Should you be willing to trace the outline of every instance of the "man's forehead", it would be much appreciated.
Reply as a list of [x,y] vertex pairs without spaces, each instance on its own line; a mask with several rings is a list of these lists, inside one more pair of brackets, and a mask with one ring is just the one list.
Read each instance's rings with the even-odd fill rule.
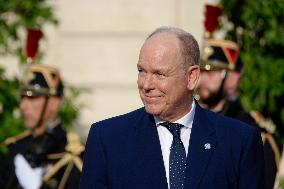
[[157,62],[151,62],[151,64],[147,64],[149,63],[145,61],[139,61],[137,65],[138,68],[147,69],[154,71],[164,71],[162,70],[166,71],[169,67],[169,65],[163,64],[161,64]]
[[146,40],[143,46],[143,47],[149,45],[154,45],[152,44],[157,45],[173,45],[171,46],[177,45],[178,47],[179,41],[176,35],[175,35],[171,33],[161,32],[163,33],[158,33],[152,36]]
[[141,49],[139,57],[139,60],[150,59],[156,58],[154,59],[159,60],[160,60],[166,56],[172,56],[170,55],[176,56],[176,54],[179,54],[180,50],[179,43],[178,39],[172,34],[160,33],[162,34],[157,34],[148,39],[144,44]]
[[161,43],[157,43],[159,44],[151,44],[147,46],[143,46],[143,48],[141,50],[139,58],[139,62],[154,61],[152,60],[159,61],[163,61],[161,60],[165,57],[164,56],[171,53],[169,47],[168,47]]

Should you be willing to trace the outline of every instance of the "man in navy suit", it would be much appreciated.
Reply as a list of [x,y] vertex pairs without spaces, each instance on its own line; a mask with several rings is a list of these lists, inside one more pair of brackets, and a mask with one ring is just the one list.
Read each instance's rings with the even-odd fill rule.
[[[138,64],[138,78],[137,82],[139,91],[144,107],[129,113],[99,122],[92,125],[87,141],[80,187],[82,189],[183,189],[263,189],[263,153],[260,133],[254,128],[239,121],[219,115],[201,108],[193,98],[193,93],[200,74],[199,63],[200,54],[198,44],[192,35],[178,28],[168,27],[161,27],[154,31],[145,41],[140,52]],[[178,132],[173,132],[174,128]],[[174,156],[174,152],[179,155]]]

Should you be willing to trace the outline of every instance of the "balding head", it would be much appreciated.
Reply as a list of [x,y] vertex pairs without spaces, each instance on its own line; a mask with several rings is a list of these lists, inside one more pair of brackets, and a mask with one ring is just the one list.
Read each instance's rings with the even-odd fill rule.
[[164,120],[171,121],[175,121],[183,116],[190,111],[192,102],[192,95],[199,76],[199,71],[198,60],[199,52],[197,43],[191,35],[179,29],[172,28],[158,29],[147,38],[141,49],[137,66],[138,70],[138,78],[137,82],[140,96],[147,112]]
[[158,28],[153,32],[146,38],[145,43],[151,38],[154,36],[162,34],[169,34],[174,36],[178,39],[180,48],[181,54],[183,61],[182,63],[185,70],[191,65],[199,65],[200,59],[200,52],[198,44],[194,37],[189,33],[179,28],[173,27],[161,27],[159,28]]

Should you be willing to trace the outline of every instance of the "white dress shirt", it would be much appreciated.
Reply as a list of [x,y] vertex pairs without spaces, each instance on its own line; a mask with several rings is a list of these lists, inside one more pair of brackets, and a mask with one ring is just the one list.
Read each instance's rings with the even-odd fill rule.
[[[170,148],[172,143],[173,137],[171,133],[166,127],[159,125],[160,123],[165,122],[156,116],[154,117],[159,137],[161,148],[166,174],[168,186],[170,189],[169,178],[169,164]],[[178,120],[173,123],[178,123],[183,125],[185,126],[181,128],[181,139],[185,148],[186,154],[187,157],[190,137],[193,120],[195,112],[195,102],[193,99],[191,111],[184,116]]]

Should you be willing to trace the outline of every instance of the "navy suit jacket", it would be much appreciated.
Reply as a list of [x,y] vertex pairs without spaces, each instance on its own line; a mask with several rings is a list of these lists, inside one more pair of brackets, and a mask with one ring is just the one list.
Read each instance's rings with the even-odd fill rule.
[[[168,189],[166,176],[160,144],[157,130],[153,116],[147,113],[143,107],[127,114],[109,119],[93,124],[89,133],[84,158],[83,170],[80,185],[80,189]],[[191,133],[187,158],[186,178],[183,189],[261,189],[264,187],[263,180],[263,153],[261,137],[258,131],[254,128],[234,119],[228,118],[203,109],[197,105]]]

